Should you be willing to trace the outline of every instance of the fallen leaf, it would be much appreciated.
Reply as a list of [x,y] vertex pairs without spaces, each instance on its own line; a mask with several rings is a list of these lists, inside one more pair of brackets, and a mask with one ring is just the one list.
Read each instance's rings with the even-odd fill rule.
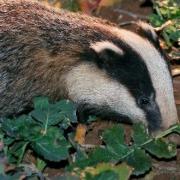
[[83,12],[87,14],[91,14],[93,10],[97,9],[99,5],[99,3],[103,0],[79,0],[80,7]]
[[75,137],[75,141],[79,144],[84,144],[85,142],[85,137],[87,129],[86,125],[80,124],[77,126]]
[[103,7],[104,6],[105,7],[112,6],[117,3],[123,1],[121,0],[101,0],[100,4],[99,2],[99,7]]

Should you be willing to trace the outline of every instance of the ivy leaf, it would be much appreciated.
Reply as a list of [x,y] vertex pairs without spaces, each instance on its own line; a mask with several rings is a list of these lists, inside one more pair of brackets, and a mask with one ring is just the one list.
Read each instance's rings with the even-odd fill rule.
[[145,142],[150,139],[149,135],[145,127],[142,123],[137,123],[139,124],[134,124],[133,127],[133,138],[134,142],[136,145],[140,145],[144,143]]
[[159,158],[171,158],[175,156],[176,156],[176,145],[173,143],[166,142],[162,139],[159,139],[155,140],[149,143],[144,146],[147,151],[155,156]]
[[133,167],[134,169],[133,174],[138,176],[139,175],[143,174],[148,171],[151,167],[151,161],[149,155],[144,152],[146,151],[136,148],[132,151],[133,152],[128,155],[130,156],[127,156],[126,161],[128,164],[129,165]]
[[63,134],[58,128],[52,127],[48,129],[48,130],[44,136],[42,136],[34,141],[31,145],[34,150],[40,155],[44,157],[44,159],[51,161],[57,162],[67,159],[69,155],[68,151],[71,146],[70,145],[67,141],[63,135]]

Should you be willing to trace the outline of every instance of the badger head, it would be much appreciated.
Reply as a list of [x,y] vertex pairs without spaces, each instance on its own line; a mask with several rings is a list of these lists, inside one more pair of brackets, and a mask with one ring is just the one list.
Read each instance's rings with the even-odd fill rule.
[[83,61],[69,71],[66,77],[66,81],[69,97],[79,105],[80,110],[83,114],[94,114],[107,118],[112,117],[117,119],[130,120],[133,122],[143,122],[151,131],[155,131],[166,128],[177,122],[177,114],[175,105],[171,75],[169,69],[166,59],[159,45],[157,37],[152,27],[144,23],[138,23],[136,33],[125,30],[124,29],[112,28],[111,32],[116,38],[94,42],[91,43],[89,47],[89,52],[84,52],[86,61]]

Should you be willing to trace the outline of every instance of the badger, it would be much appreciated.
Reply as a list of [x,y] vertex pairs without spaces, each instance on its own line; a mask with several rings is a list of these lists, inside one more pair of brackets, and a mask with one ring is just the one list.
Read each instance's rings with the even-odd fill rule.
[[167,128],[178,121],[177,113],[174,99],[171,73],[167,62],[167,58],[161,48],[156,34],[151,26],[146,23],[139,21],[134,24],[134,28],[130,30],[124,28],[120,28],[116,25],[104,20],[78,13],[74,13],[63,10],[59,10],[48,7],[38,2],[27,0],[0,0],[0,117],[4,117],[13,116],[22,112],[32,105],[32,99],[37,96],[46,96],[53,100],[58,100],[64,98],[72,100],[77,106],[79,117],[82,119],[91,114],[101,117],[134,122],[141,122],[145,124],[151,132]]

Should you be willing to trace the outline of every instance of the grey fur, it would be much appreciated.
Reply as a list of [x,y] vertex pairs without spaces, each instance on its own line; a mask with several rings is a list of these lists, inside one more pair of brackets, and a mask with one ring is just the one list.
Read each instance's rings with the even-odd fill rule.
[[[49,96],[52,100],[58,100],[61,98],[70,98],[80,105],[81,101],[86,101],[90,100],[93,105],[107,105],[115,111],[126,115],[133,119],[144,122],[146,124],[144,112],[136,105],[134,97],[129,93],[125,86],[113,80],[102,70],[102,72],[94,66],[93,62],[88,62],[82,61],[81,53],[89,52],[91,47],[95,47],[96,51],[104,50],[106,44],[108,48],[113,47],[115,51],[122,55],[124,54],[124,50],[118,48],[117,44],[126,43],[126,30],[120,30],[115,25],[103,20],[84,15],[71,13],[50,8],[33,1],[23,0],[0,0],[0,117],[18,114],[31,105],[33,97],[41,95]],[[164,122],[163,126],[170,125],[176,121],[176,116],[171,113],[177,113],[174,106],[169,117],[173,117],[173,121]],[[150,39],[144,39],[143,37],[138,36],[151,50],[152,46]],[[96,87],[92,82],[91,76],[99,79],[100,84],[96,83]],[[111,89],[103,94],[103,90],[107,90],[107,84],[109,81],[111,85]],[[174,104],[173,94],[171,86],[171,103]],[[92,45],[98,43],[98,45],[103,45],[103,49]],[[131,50],[137,50],[136,45],[133,44]],[[88,80],[88,88],[83,88],[83,84],[85,87]],[[151,29],[152,38],[156,38]],[[144,26],[146,31],[149,26]],[[132,32],[132,37],[136,37]],[[164,104],[163,108],[167,108]],[[105,97],[109,94],[108,98]],[[127,108],[130,107],[131,111]],[[78,92],[78,86],[80,89]],[[94,94],[90,93],[94,91]]]

